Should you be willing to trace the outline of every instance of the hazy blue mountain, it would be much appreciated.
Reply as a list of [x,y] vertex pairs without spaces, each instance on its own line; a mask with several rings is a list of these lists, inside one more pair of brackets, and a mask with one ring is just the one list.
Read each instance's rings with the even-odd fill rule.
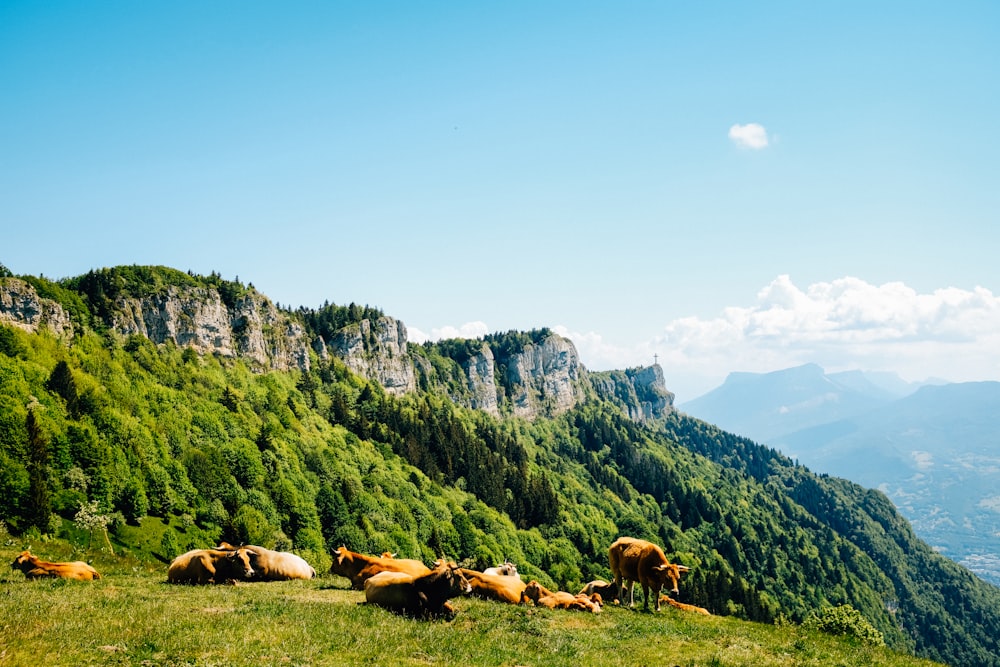
[[809,365],[766,374],[733,374],[716,390],[678,407],[686,413],[774,447],[817,472],[838,476],[885,492],[910,521],[918,534],[935,548],[990,581],[1000,583],[1000,382],[986,382],[923,386],[917,389],[896,377],[857,372],[825,374],[819,366]]
[[809,364],[766,374],[748,373],[731,373],[721,386],[702,396],[678,406],[683,412],[716,425],[726,430],[769,444],[774,438],[814,426],[843,419],[866,412],[913,392],[917,388],[890,374],[873,374],[854,371],[827,375],[819,365]]
[[980,382],[923,387],[912,395],[861,415],[771,439],[770,444],[816,471],[835,475],[884,491],[911,522],[918,534],[932,546],[987,579],[1000,585],[1000,403],[1000,382]]

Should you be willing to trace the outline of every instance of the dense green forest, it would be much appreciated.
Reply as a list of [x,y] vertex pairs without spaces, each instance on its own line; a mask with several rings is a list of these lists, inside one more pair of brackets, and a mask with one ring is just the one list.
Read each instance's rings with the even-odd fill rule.
[[[533,344],[551,332],[494,334],[487,339],[410,346],[421,359],[417,391],[397,397],[353,373],[337,357],[312,356],[310,371],[254,372],[240,359],[214,356],[115,332],[108,324],[118,295],[155,294],[166,285],[183,284],[219,290],[228,306],[254,287],[160,268],[124,267],[59,281],[23,276],[41,295],[61,303],[77,327],[72,342],[0,323],[0,519],[23,540],[56,534],[80,541],[87,532],[106,527],[112,545],[166,561],[181,551],[223,539],[297,550],[321,572],[329,567],[331,550],[341,545],[367,553],[390,551],[430,562],[443,555],[480,569],[510,557],[525,576],[572,592],[588,580],[609,577],[606,548],[620,535],[643,537],[663,545],[671,559],[693,568],[681,582],[681,599],[723,614],[764,622],[802,622],[814,611],[847,603],[859,610],[893,647],[956,665],[1000,665],[1000,592],[920,543],[885,496],[842,480],[816,475],[768,448],[675,412],[649,423],[636,423],[617,406],[591,396],[563,414],[529,421],[466,409],[447,398],[461,388],[461,364],[485,344],[509,353]],[[327,339],[343,326],[383,315],[376,308],[327,304],[319,309],[285,310],[314,336]],[[159,537],[151,547],[129,542],[137,526],[158,526]]]

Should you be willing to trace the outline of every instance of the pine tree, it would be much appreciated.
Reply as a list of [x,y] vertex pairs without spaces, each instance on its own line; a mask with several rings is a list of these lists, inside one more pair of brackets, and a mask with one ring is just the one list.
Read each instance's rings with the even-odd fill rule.
[[26,427],[28,435],[28,452],[29,456],[27,468],[29,479],[29,501],[30,505],[26,515],[29,525],[35,526],[43,533],[48,531],[50,518],[52,513],[51,500],[51,494],[48,485],[49,450],[48,441],[42,429],[36,414],[38,403],[33,401],[28,407],[26,422]]

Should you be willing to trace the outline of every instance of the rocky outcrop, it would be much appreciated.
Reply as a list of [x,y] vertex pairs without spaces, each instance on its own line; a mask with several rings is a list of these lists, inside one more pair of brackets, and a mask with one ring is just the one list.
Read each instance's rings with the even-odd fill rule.
[[265,297],[251,290],[227,307],[217,289],[207,287],[184,287],[170,286],[158,294],[140,297],[123,297],[116,302],[110,324],[113,329],[125,335],[143,335],[159,345],[170,340],[180,347],[190,347],[202,354],[216,354],[226,357],[242,357],[259,370],[309,369],[309,342],[304,328],[279,310]]
[[495,416],[499,416],[500,412],[499,406],[498,389],[495,379],[496,364],[492,350],[485,342],[479,354],[472,356],[462,365],[468,379],[468,386],[471,393],[470,407],[484,411]]
[[378,382],[390,394],[399,395],[415,390],[416,386],[413,364],[407,351],[407,333],[404,324],[390,317],[384,316],[374,320],[366,319],[339,330],[327,344],[329,351],[342,359],[351,370],[364,377]]
[[582,368],[575,346],[568,339],[552,334],[536,344],[528,344],[519,352],[502,361],[506,369],[504,381],[510,398],[514,415],[530,419],[543,415],[549,416],[563,413],[574,407],[582,394],[580,385]]
[[52,300],[40,297],[32,285],[18,278],[0,278],[0,323],[9,324],[33,333],[45,328],[56,336],[62,338],[71,337],[74,331],[70,316],[60,304]]
[[[162,284],[143,296],[118,296],[102,316],[109,328],[123,335],[142,335],[157,344],[170,342],[199,352],[246,360],[256,371],[309,369],[311,352],[323,360],[337,356],[354,372],[381,385],[389,394],[400,395],[416,390],[416,367],[420,369],[422,384],[433,372],[425,356],[409,354],[406,328],[403,323],[384,315],[359,320],[321,338],[310,336],[299,319],[281,310],[251,287],[225,297],[215,286],[202,284]],[[619,405],[633,419],[640,422],[660,417],[672,410],[673,396],[665,387],[660,366],[588,374],[572,342],[545,329],[523,334],[513,332],[457,346],[443,346],[440,351],[456,365],[445,379],[430,380],[433,385],[445,385],[453,400],[496,416],[507,414],[531,420],[563,414],[594,393]],[[57,336],[73,336],[73,325],[66,310],[58,302],[40,297],[33,285],[15,277],[0,278],[0,321],[34,332],[44,327]]]
[[589,373],[589,378],[591,385],[599,397],[617,404],[635,421],[642,422],[669,414],[673,409],[674,394],[666,389],[662,369],[657,363],[651,366],[621,370]]

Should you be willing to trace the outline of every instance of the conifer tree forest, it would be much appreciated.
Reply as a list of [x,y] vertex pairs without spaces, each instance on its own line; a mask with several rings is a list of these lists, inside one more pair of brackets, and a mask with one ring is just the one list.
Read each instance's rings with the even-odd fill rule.
[[[324,573],[332,550],[342,545],[364,553],[390,552],[431,562],[443,555],[480,570],[510,558],[524,576],[573,593],[591,579],[610,579],[606,549],[621,534],[661,544],[670,559],[692,568],[681,581],[681,600],[724,614],[766,623],[802,623],[825,608],[850,604],[895,648],[957,665],[1000,665],[1000,592],[921,542],[883,493],[812,472],[768,448],[677,412],[642,424],[631,419],[616,405],[591,396],[563,414],[531,421],[464,408],[449,399],[448,383],[462,375],[462,363],[484,345],[515,350],[550,332],[494,334],[486,339],[409,346],[429,363],[418,365],[417,390],[398,396],[355,374],[337,356],[312,356],[309,371],[254,371],[241,359],[199,354],[170,343],[157,345],[141,335],[123,336],[106,324],[120,294],[155,293],[169,284],[188,283],[217,288],[228,303],[240,299],[253,285],[150,267],[124,267],[59,281],[23,276],[42,296],[61,303],[76,325],[72,341],[0,323],[0,518],[12,534],[24,537],[52,535],[104,544],[166,562],[179,552],[223,540],[294,550]],[[377,308],[326,304],[319,309],[284,310],[313,336],[325,340],[347,324],[383,316]],[[130,542],[137,526],[159,526],[153,545]]]

